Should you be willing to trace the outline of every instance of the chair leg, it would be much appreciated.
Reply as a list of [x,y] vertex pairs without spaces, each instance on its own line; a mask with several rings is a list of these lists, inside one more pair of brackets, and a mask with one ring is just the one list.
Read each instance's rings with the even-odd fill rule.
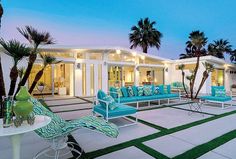
[[58,159],[59,157],[59,150],[56,150],[55,155],[55,159]]
[[52,149],[49,147],[46,148],[37,153],[33,158],[33,159],[37,159],[37,158],[45,153],[46,153]]
[[168,98],[168,106],[170,102]]
[[160,105],[160,100],[158,100],[158,105]]
[[139,103],[137,102],[136,108],[139,109]]
[[224,103],[222,103],[222,109],[224,109]]

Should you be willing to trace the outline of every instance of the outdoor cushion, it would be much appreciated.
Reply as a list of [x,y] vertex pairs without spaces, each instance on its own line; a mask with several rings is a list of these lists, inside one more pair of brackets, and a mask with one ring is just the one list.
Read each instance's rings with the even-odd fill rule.
[[200,99],[209,100],[223,102],[230,101],[233,99],[229,96],[222,97],[210,96],[201,96]]
[[135,96],[134,95],[134,94],[133,90],[131,86],[130,86],[127,88],[129,97]]
[[160,94],[160,91],[158,86],[153,86],[153,94],[155,95]]
[[[106,94],[101,90],[99,90],[97,94],[97,98],[103,100],[104,97],[106,97]],[[106,103],[105,103],[101,101],[98,102],[103,106],[106,107]]]
[[153,96],[140,96],[136,98],[136,100],[141,101],[150,100],[154,100],[155,98],[154,94]]
[[158,88],[159,86],[159,90],[160,94],[164,94],[164,85],[159,85]]
[[134,95],[134,96],[138,96],[138,91],[136,86],[132,86],[133,91]]
[[226,95],[226,90],[224,89],[215,89],[215,96],[218,97],[225,97]]
[[[133,96],[134,97],[124,97],[120,98],[120,103],[125,103],[132,102],[136,102],[137,101],[137,97]],[[118,102],[118,99],[115,99],[116,102]]]
[[123,97],[123,95],[121,90],[122,89],[118,87],[116,88],[117,94],[119,97]]
[[143,87],[143,92],[145,96],[149,96],[152,95],[152,86],[146,85]]
[[[117,108],[116,102],[115,101],[111,96],[107,95],[102,99],[105,101],[109,102],[108,107],[110,110],[113,110]],[[106,110],[106,104],[104,105],[105,104],[101,104]],[[99,102],[102,103],[104,102]]]
[[140,87],[137,87],[138,92],[138,96],[143,96],[143,86],[138,86]]
[[214,96],[215,96],[215,89],[225,89],[225,87],[223,86],[211,86],[211,95]]
[[126,87],[121,87],[121,90],[124,97],[128,97],[128,95],[129,97],[128,92]]
[[[123,104],[117,103],[118,106],[117,109],[111,110],[108,111],[108,116],[109,118],[114,117],[125,116],[129,115],[134,114],[137,112],[137,109],[131,106],[128,106]],[[100,105],[96,105],[94,108],[94,111],[97,112],[105,117],[106,117],[106,110],[99,104]]]
[[110,87],[109,91],[110,89],[110,94],[113,98],[117,98],[118,97],[117,93],[117,89],[114,87]]

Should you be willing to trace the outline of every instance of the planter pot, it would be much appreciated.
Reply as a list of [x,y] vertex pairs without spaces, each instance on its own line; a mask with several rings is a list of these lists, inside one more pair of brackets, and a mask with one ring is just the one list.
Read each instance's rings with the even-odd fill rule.
[[44,86],[37,86],[38,90],[41,92],[43,92],[44,88]]

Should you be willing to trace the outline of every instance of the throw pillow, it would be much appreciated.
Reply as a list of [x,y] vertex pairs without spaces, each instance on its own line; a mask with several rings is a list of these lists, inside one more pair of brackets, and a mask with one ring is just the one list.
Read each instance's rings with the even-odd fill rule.
[[138,91],[136,86],[132,86],[133,91],[134,95],[134,96],[138,96]]
[[218,97],[225,97],[226,95],[226,90],[224,89],[215,89],[215,96]]
[[140,87],[137,87],[138,92],[138,96],[143,96],[143,86],[138,86]]
[[154,86],[153,94],[156,95],[160,94],[160,91],[158,86]]
[[116,88],[117,94],[119,97],[123,97],[123,95],[121,90],[122,89],[118,87]]
[[123,97],[128,97],[128,92],[126,87],[121,87],[121,92],[122,90]]
[[159,86],[159,90],[160,94],[164,94],[164,85],[159,85],[158,88]]
[[130,97],[134,96],[134,94],[133,90],[131,86],[130,86],[127,88],[128,92],[128,93]]
[[[111,96],[107,95],[103,98],[103,100],[108,102],[108,106],[109,110],[113,110],[117,108],[117,105],[115,101]],[[102,106],[106,109],[106,105],[105,104],[105,108],[104,105]]]
[[149,96],[152,95],[152,87],[150,86],[144,86],[143,88],[143,92],[145,96]]
[[211,90],[212,96],[215,96],[215,89],[225,89],[225,87],[223,86],[211,86]]
[[110,87],[109,91],[110,89],[110,94],[113,98],[117,98],[118,97],[117,93],[117,89],[114,87]]

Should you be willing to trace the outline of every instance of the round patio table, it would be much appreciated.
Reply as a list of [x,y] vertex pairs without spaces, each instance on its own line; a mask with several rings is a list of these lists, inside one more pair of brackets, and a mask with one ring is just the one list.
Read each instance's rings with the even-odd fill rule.
[[37,115],[35,117],[35,121],[33,125],[26,124],[24,123],[19,127],[12,126],[8,128],[3,128],[2,125],[3,121],[4,120],[0,119],[0,137],[10,137],[12,145],[13,155],[13,159],[20,159],[20,146],[21,138],[24,133],[30,132],[43,127],[47,125],[51,122],[51,118],[47,116]]

